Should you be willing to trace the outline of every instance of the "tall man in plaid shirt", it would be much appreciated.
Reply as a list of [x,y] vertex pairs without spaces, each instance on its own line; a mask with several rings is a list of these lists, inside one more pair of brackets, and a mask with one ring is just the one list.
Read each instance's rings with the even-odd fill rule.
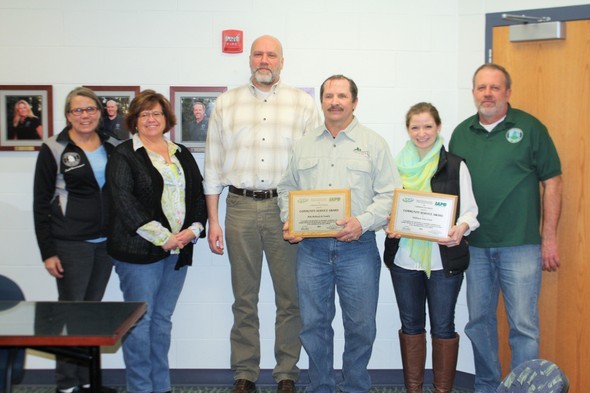
[[213,253],[224,254],[224,240],[218,212],[219,197],[224,187],[229,186],[225,222],[225,238],[230,262],[234,302],[233,306],[234,324],[231,331],[231,364],[235,381],[232,393],[253,393],[256,389],[255,383],[259,375],[260,349],[258,303],[263,253],[266,257],[275,292],[276,313],[275,330],[275,352],[276,364],[272,376],[278,384],[277,393],[294,393],[299,371],[297,367],[301,346],[299,339],[300,320],[295,278],[295,262],[297,247],[283,240],[276,187],[287,167],[292,144],[307,131],[315,129],[321,122],[320,114],[311,96],[299,89],[285,85],[279,80],[283,64],[282,44],[272,36],[261,36],[253,42],[249,59],[252,76],[249,83],[220,95],[210,118],[206,144],[204,185],[209,215],[209,245]]

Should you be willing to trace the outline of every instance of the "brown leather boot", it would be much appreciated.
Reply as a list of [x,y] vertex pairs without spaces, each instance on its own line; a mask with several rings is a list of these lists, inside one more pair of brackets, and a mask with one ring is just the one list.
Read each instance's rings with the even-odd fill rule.
[[432,338],[432,356],[434,380],[434,393],[449,393],[452,391],[456,370],[458,354],[459,340],[459,336],[457,333],[454,339],[442,339]]
[[426,355],[426,337],[425,333],[417,335],[406,335],[399,329],[400,346],[402,358],[404,381],[407,393],[423,393],[423,388],[424,374]]

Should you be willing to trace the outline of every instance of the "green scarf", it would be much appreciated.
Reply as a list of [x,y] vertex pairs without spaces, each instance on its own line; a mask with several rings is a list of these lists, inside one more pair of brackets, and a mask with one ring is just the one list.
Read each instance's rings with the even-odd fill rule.
[[[408,141],[396,158],[396,162],[401,178],[404,189],[431,192],[430,180],[435,173],[439,162],[439,153],[442,146],[442,141],[439,136],[430,150],[423,159],[420,159],[418,150],[412,141]],[[431,254],[432,242],[428,241],[402,237],[400,240],[400,247],[410,250],[410,257],[421,266],[429,278],[431,270]]]

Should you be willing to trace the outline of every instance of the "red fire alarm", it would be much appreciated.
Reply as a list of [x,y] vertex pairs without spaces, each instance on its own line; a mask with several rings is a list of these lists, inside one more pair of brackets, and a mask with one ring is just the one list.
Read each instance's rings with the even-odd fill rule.
[[223,30],[222,33],[222,52],[227,53],[243,53],[243,31],[239,30]]

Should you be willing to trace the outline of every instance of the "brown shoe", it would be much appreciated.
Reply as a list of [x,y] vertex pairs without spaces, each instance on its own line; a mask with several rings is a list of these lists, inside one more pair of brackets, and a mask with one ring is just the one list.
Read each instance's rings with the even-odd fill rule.
[[256,387],[255,383],[245,379],[237,379],[234,383],[231,393],[255,393],[256,391]]
[[296,393],[296,391],[295,384],[293,380],[285,379],[286,380],[282,380],[278,383],[276,392],[279,393]]

